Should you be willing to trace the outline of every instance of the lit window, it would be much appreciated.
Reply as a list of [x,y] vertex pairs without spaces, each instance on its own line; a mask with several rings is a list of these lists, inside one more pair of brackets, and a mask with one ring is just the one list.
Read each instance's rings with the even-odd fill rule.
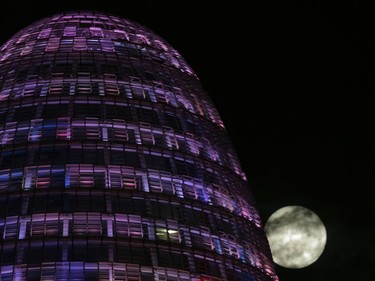
[[194,182],[193,178],[190,178],[185,176],[184,178],[183,176],[183,180],[184,186],[183,184],[185,197],[193,199],[197,199],[197,194],[195,189]]
[[184,108],[189,111],[195,113],[194,107],[192,105],[189,100],[185,98],[182,94],[176,94],[177,99],[180,104],[182,108]]
[[135,237],[142,238],[143,234],[142,221],[140,216],[116,214],[114,224],[115,222],[115,232],[117,236]]
[[27,190],[35,188],[48,188],[50,185],[51,170],[50,166],[41,166],[39,167],[26,167],[25,170],[24,174],[23,185],[22,185],[24,190]]
[[[11,123],[7,123],[3,132],[1,139],[1,144],[4,145],[8,144],[14,141],[17,126],[17,122],[13,122]],[[17,129],[17,133],[19,130],[21,129]]]
[[65,26],[63,36],[74,37],[76,36],[76,27],[74,26]]
[[157,240],[168,241],[174,243],[180,243],[181,239],[178,226],[177,223],[168,222],[167,226],[165,222],[158,222],[157,221],[155,230],[156,238]]
[[21,54],[21,56],[30,54],[33,51],[35,43],[37,42],[35,41],[29,41],[25,44],[27,45],[23,47]]
[[179,144],[177,140],[176,135],[174,133],[173,129],[165,127],[164,133],[166,140],[166,141],[168,148],[173,149],[179,150]]
[[66,187],[69,188],[76,188],[78,187],[89,188],[93,187],[94,183],[94,175],[93,166],[91,165],[69,165],[67,166],[66,175]]
[[163,188],[160,180],[160,176],[156,174],[156,175],[149,174],[149,187],[151,192],[156,192],[160,193],[163,192]]
[[140,136],[143,144],[148,145],[155,145],[155,140],[150,124],[140,123]]
[[60,38],[58,37],[50,37],[47,44],[46,48],[46,52],[54,52],[58,50],[60,45]]
[[59,139],[70,140],[71,136],[71,126],[70,117],[61,117],[57,119],[57,125],[56,138]]
[[109,171],[109,177],[110,187],[114,189],[118,188],[125,189],[133,190],[137,189],[138,185],[140,185],[140,178],[135,175],[135,171],[133,168],[127,167],[110,166],[108,167]]
[[52,30],[52,28],[46,28],[42,30],[41,30],[38,36],[38,39],[42,39],[49,38],[50,36],[50,34]]
[[101,38],[100,40],[101,48],[103,51],[108,52],[113,52],[114,50],[114,46],[112,40],[111,40],[107,38]]
[[101,28],[97,27],[90,27],[89,29],[91,33],[92,36],[95,37],[103,37],[103,32]]
[[18,217],[10,217],[6,218],[2,235],[3,237],[3,239],[16,238],[18,235],[19,226],[18,221]]
[[36,236],[49,236],[62,234],[62,222],[60,221],[59,220],[57,212],[56,214],[37,214],[33,215],[30,224],[30,235],[31,237]]
[[240,258],[240,250],[242,249],[237,243],[233,241],[233,238],[229,238],[228,235],[223,235],[220,240],[223,251],[223,253],[227,255],[237,257],[235,258]]
[[76,235],[101,235],[102,233],[102,224],[101,217],[99,213],[74,213],[73,217],[72,222],[73,233]]
[[43,120],[39,119],[40,120],[32,120],[30,124],[30,129],[29,133],[28,140],[32,142],[35,141],[40,141],[40,140],[42,136]]

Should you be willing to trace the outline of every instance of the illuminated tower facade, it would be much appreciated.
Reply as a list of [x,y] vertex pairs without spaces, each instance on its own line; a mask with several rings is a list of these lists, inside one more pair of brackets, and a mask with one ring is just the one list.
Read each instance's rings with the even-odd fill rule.
[[240,280],[245,281],[278,280],[275,274],[267,241],[245,177],[216,109],[202,88],[197,77],[178,52],[162,39],[144,27],[116,16],[92,12],[76,12],[55,15],[37,22],[23,29],[3,45],[0,52],[0,280],[136,280],[203,281]]

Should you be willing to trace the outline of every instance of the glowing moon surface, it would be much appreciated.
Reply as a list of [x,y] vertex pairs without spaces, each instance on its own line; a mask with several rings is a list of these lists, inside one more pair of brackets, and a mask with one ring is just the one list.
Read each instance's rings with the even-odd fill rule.
[[303,268],[315,262],[321,255],[325,247],[327,237],[325,228],[322,222],[317,215],[310,210],[300,206],[288,206],[280,209],[271,215],[267,222],[266,221],[265,229],[270,246],[274,262],[281,266],[288,268]]

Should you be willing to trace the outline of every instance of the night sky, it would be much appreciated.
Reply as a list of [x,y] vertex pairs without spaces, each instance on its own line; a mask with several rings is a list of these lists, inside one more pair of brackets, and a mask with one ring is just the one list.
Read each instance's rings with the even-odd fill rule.
[[238,154],[256,200],[263,223],[276,210],[287,205],[301,205],[314,211],[325,224],[328,236],[326,249],[318,261],[307,268],[295,270],[275,266],[281,281],[318,281],[374,280],[375,254],[374,145],[375,97],[375,23],[355,1],[342,1],[338,6],[325,3],[331,1],[239,1],[251,7],[231,1],[221,4],[217,0],[210,5],[186,1],[51,1],[49,5],[28,1],[22,5],[13,1],[0,1],[1,25],[0,40],[1,44],[17,31],[36,20],[60,12],[80,9],[106,11],[138,22],[148,27],[173,45],[194,69],[219,111]]

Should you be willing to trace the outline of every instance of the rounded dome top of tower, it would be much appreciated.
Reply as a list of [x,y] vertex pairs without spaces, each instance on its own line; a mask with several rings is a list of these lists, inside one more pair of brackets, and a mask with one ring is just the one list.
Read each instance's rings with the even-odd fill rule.
[[[69,49],[75,51],[92,51],[115,52],[115,48],[124,47],[128,49],[134,48],[134,51],[142,51],[142,46],[147,47],[147,55],[157,58],[161,61],[176,68],[185,73],[195,76],[194,72],[175,49],[163,39],[147,28],[137,23],[112,14],[88,11],[76,11],[72,12],[60,13],[35,22],[20,31],[0,47],[0,67],[6,60],[20,58],[29,54],[41,54],[51,52],[63,52]],[[92,39],[99,39],[99,44],[94,44],[94,40],[90,41]]]
[[56,14],[35,22],[21,30],[0,47],[0,101],[11,100],[17,100],[22,98],[52,96],[60,95],[67,96],[102,96],[107,95],[124,99],[133,99],[165,104],[177,108],[181,108],[205,118],[224,128],[223,123],[208,96],[202,88],[197,77],[191,68],[174,48],[163,39],[147,28],[135,22],[114,15],[98,12],[82,11]]

